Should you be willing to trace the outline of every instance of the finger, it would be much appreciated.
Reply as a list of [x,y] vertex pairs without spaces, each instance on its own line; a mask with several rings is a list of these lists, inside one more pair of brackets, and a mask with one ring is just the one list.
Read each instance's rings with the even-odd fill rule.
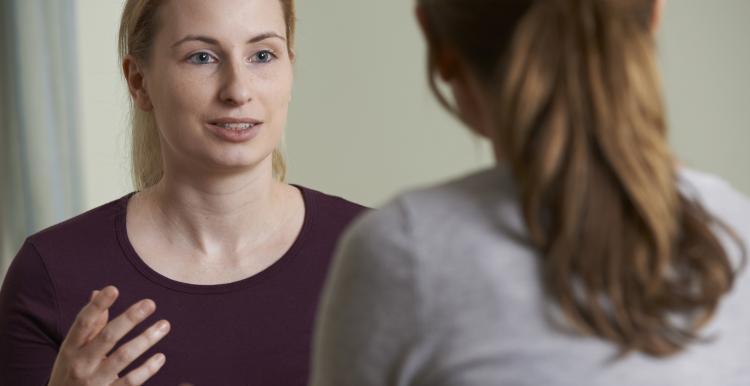
[[[109,319],[109,310],[105,310],[107,311],[102,312],[99,317],[96,321],[90,333],[86,339],[86,343],[87,343],[94,339],[99,333],[106,325]],[[93,290],[91,296],[90,301],[92,301],[100,291],[98,290]]]
[[161,369],[165,362],[165,356],[160,353],[153,356],[141,366],[133,370],[123,377],[114,382],[111,386],[139,386],[143,384]]
[[108,323],[101,331],[84,349],[86,355],[90,357],[102,357],[111,351],[114,347],[125,335],[149,316],[155,311],[156,307],[153,301],[146,299],[134,304],[123,313]]
[[149,349],[167,335],[170,329],[170,324],[165,320],[161,320],[153,325],[148,329],[138,336],[120,347],[105,359],[98,371],[102,376],[106,377],[118,374],[122,371]]
[[102,316],[116,300],[119,294],[117,289],[112,286],[108,286],[95,295],[91,301],[79,312],[65,340],[65,345],[71,345],[76,348],[79,348],[87,343],[87,341],[92,332],[96,330],[100,323]]

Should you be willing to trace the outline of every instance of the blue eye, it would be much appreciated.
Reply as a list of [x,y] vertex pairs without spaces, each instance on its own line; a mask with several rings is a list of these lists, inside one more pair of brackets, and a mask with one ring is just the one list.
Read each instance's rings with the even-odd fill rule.
[[253,57],[253,62],[267,63],[272,61],[272,60],[276,58],[276,57],[271,51],[267,50],[263,50],[256,53]]
[[204,52],[200,52],[192,55],[188,58],[188,62],[194,64],[208,64],[215,63],[218,61],[213,56],[208,53]]

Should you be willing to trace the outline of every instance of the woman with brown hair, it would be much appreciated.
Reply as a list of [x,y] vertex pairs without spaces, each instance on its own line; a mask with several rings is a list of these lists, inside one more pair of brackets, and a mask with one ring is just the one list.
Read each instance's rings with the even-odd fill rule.
[[128,0],[123,11],[119,42],[123,69],[133,104],[133,168],[137,192],[29,237],[11,266],[0,294],[0,385],[139,385],[145,383],[176,386],[184,381],[198,385],[307,385],[313,320],[332,251],[340,232],[363,208],[342,199],[284,182],[284,163],[278,149],[286,123],[293,82],[293,44],[295,20],[293,0]]
[[[665,116],[655,55],[654,33],[663,1],[657,0],[419,0],[417,14],[428,43],[430,79],[439,99],[474,132],[492,141],[499,166],[446,184],[401,195],[380,211],[361,218],[344,239],[324,294],[316,338],[313,386],[365,385],[682,385],[750,385],[750,309],[750,281],[740,273],[750,235],[750,200],[716,178],[679,167],[667,144]],[[435,85],[437,75],[451,88],[455,104],[450,104]]]

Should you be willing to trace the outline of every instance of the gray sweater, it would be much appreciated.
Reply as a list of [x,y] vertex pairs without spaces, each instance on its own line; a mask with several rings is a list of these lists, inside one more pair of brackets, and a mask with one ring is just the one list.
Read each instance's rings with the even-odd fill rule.
[[[609,342],[565,332],[549,323],[550,303],[543,294],[538,274],[540,257],[516,237],[525,233],[511,179],[503,169],[494,168],[436,187],[403,194],[379,211],[366,215],[350,230],[341,245],[324,293],[316,332],[312,380],[314,386],[425,385],[468,386],[478,385],[536,386],[631,385],[676,386],[750,386],[750,280],[743,271],[732,293],[722,302],[720,311],[703,333],[709,340],[668,359],[656,359],[636,353],[617,360],[617,348]],[[699,198],[709,210],[732,227],[750,247],[750,201],[718,178],[686,170],[681,175],[684,191]],[[738,247],[726,244],[734,257],[741,256]]]

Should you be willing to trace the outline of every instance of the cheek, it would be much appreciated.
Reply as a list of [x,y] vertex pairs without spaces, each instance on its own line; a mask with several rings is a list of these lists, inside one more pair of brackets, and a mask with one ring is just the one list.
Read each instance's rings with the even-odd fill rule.
[[292,93],[293,77],[291,69],[284,69],[264,79],[263,80],[263,98],[266,110],[273,115],[275,119],[281,118],[285,119]]
[[151,83],[153,112],[159,125],[160,130],[166,137],[174,137],[174,132],[180,131],[180,128],[188,127],[188,122],[194,119],[195,115],[204,110],[208,100],[210,83],[194,74],[180,73],[179,69],[173,71],[165,71],[159,74],[155,74],[153,83]]
[[162,78],[156,85],[159,89],[158,93],[159,97],[158,105],[154,104],[156,109],[160,106],[164,108],[166,114],[171,114],[177,113],[181,110],[192,111],[195,107],[205,103],[209,95],[208,90],[210,84],[206,79],[202,79],[192,74],[178,74],[176,71],[170,74],[165,74]]

